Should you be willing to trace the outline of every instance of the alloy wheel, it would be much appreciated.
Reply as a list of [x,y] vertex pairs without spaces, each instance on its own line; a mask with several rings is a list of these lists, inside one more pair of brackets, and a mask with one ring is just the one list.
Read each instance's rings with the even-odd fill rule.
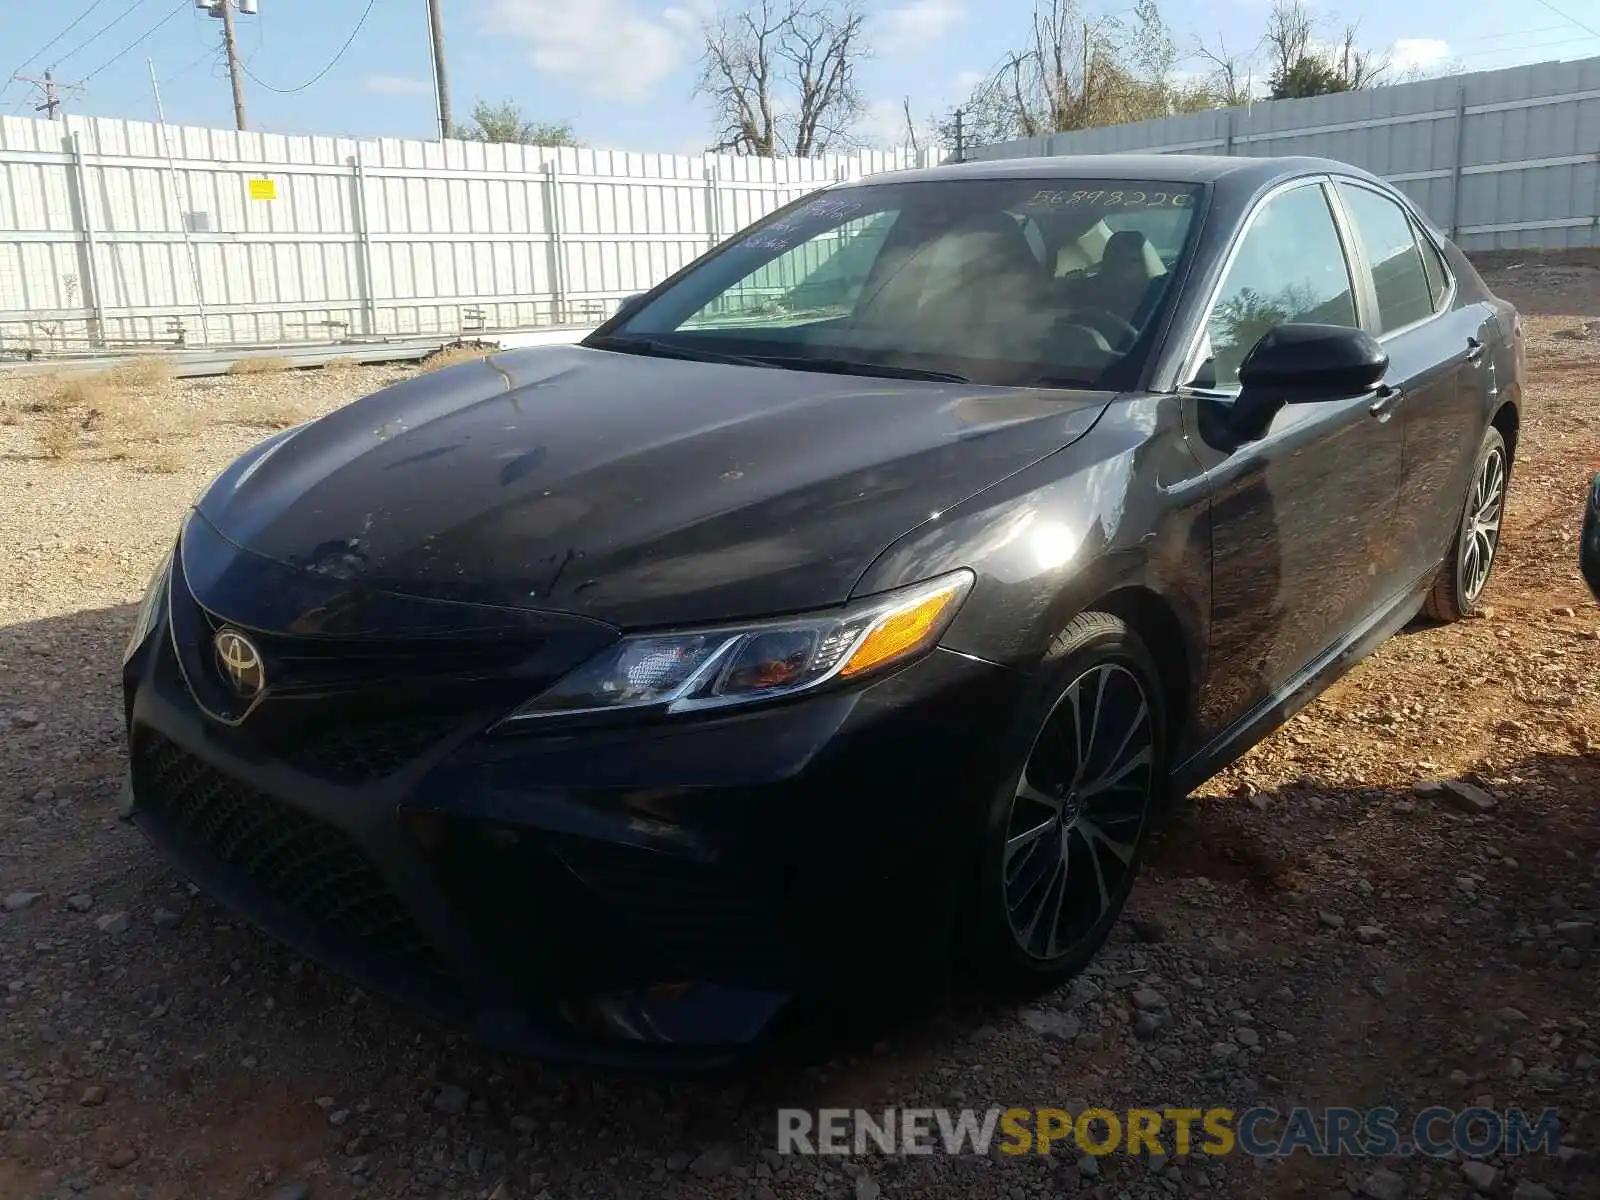
[[1467,509],[1468,515],[1464,534],[1461,573],[1462,599],[1468,604],[1475,603],[1487,584],[1497,552],[1506,486],[1505,456],[1497,446],[1486,458],[1475,480]]
[[1009,815],[1001,879],[1008,925],[1020,949],[1043,961],[1057,958],[1084,939],[1117,904],[1133,870],[1135,853],[1151,802],[1156,768],[1155,728],[1145,687],[1135,673],[1117,663],[1102,663],[1086,669],[1067,686],[1041,728],[1015,790]]

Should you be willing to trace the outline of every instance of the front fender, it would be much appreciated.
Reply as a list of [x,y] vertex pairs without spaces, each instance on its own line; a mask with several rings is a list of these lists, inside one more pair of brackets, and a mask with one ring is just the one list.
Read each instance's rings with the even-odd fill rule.
[[1008,666],[1031,667],[1070,618],[1113,593],[1135,588],[1152,594],[1169,609],[1182,632],[1191,679],[1199,678],[1209,618],[1211,541],[1207,492],[1199,466],[1183,437],[1179,398],[1171,396],[1119,397],[1088,436],[930,520],[893,544],[871,565],[856,586],[856,594],[871,594],[965,566],[977,573],[975,588],[941,643],[949,649]]

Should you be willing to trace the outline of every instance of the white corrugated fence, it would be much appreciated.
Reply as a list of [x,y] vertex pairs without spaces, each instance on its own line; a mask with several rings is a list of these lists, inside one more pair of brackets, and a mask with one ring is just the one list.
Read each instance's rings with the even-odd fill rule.
[[0,117],[0,355],[140,345],[240,345],[426,335],[464,336],[553,325],[592,323],[753,220],[829,182],[920,164],[906,153],[872,151],[810,160],[662,155],[472,143],[296,137],[90,118],[49,121]]

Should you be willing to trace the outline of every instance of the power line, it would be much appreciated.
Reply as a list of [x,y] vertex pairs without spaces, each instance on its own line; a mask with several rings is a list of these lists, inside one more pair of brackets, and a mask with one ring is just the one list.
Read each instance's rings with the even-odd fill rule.
[[260,86],[272,92],[285,95],[303,92],[318,82],[332,71],[350,49],[376,5],[376,0],[369,0],[366,8],[351,34],[334,57],[324,68],[305,83],[293,88],[279,88],[265,82],[252,72],[246,64],[241,64],[242,68],[249,77]]
[[15,67],[5,81],[5,86],[9,86],[12,78],[40,58],[52,47],[58,43],[69,33],[86,19],[106,1],[104,0],[93,0],[89,7],[37,51]]
[[1547,0],[1537,0],[1541,5],[1563,19],[1593,35],[1600,36],[1600,30],[1581,21],[1558,8]]
[[58,64],[71,58],[98,40],[149,1],[147,0],[132,0],[121,13],[71,50],[55,57],[54,64]]
[[88,81],[107,69],[145,41],[174,18],[180,12],[190,5],[191,0],[181,0],[159,21],[138,38],[126,46],[110,59],[83,77],[82,83]]

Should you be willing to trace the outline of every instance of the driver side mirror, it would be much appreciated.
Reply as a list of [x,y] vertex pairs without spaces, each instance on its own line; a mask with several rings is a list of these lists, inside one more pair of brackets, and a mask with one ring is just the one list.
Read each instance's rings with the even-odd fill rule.
[[1366,331],[1342,326],[1306,323],[1290,323],[1274,327],[1261,337],[1238,368],[1240,393],[1234,406],[1233,425],[1242,436],[1259,437],[1282,405],[1352,398],[1371,392],[1381,384],[1390,364],[1384,348]]

